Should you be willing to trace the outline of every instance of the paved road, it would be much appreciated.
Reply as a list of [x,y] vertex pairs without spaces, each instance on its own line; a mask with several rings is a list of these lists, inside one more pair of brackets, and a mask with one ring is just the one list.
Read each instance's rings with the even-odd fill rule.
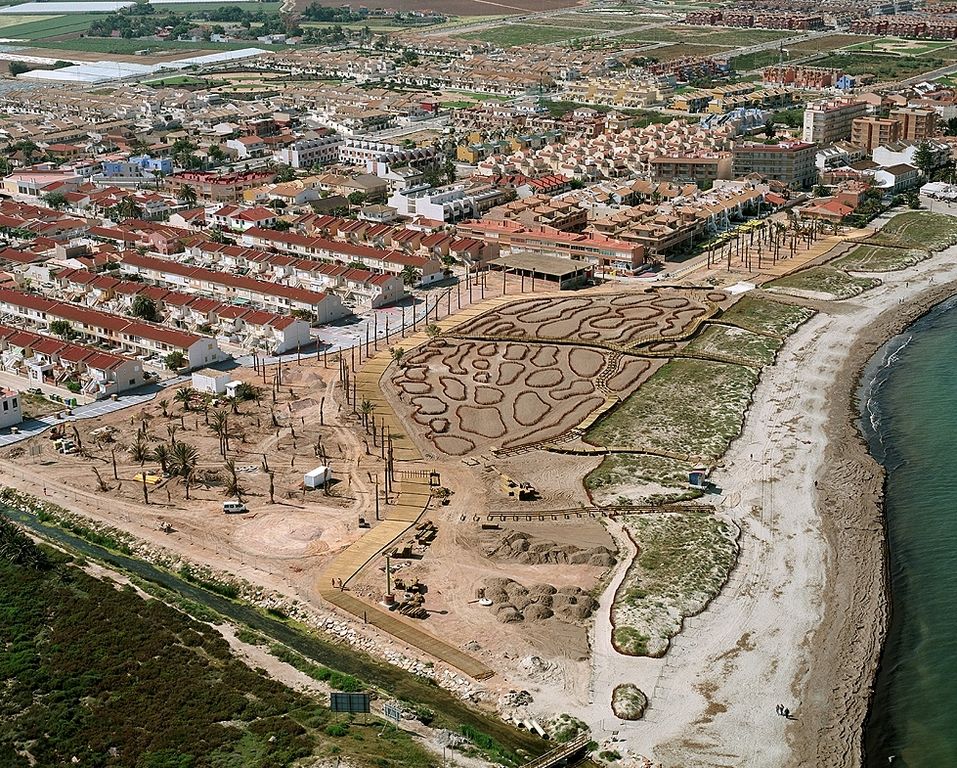
[[73,408],[73,414],[60,419],[56,414],[36,419],[25,420],[20,426],[17,434],[0,434],[0,448],[6,447],[38,435],[54,426],[78,420],[94,418],[142,404],[151,400],[159,393],[170,386],[174,386],[189,380],[188,376],[172,377],[160,383],[153,383],[139,388],[134,392],[121,396],[116,400],[106,399]]

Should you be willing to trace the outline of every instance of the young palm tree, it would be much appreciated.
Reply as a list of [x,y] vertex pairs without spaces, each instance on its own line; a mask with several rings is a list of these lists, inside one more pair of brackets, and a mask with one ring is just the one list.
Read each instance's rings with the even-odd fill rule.
[[426,326],[425,330],[430,342],[434,342],[440,337],[442,332],[440,328],[437,324],[433,323]]
[[182,404],[184,412],[189,412],[191,404],[195,399],[198,393],[191,387],[184,387],[176,391],[174,398],[177,402]]
[[397,365],[401,367],[405,355],[405,351],[402,347],[393,347],[390,351],[393,362]]
[[369,417],[372,415],[375,410],[375,405],[369,399],[365,399],[360,403],[359,412],[362,418],[362,422],[364,426],[368,426]]
[[220,443],[220,453],[225,457],[228,446],[229,431],[228,430],[228,416],[226,412],[217,410],[210,416],[209,423],[209,428],[212,433],[218,436]]
[[158,462],[161,467],[161,471],[165,474],[168,470],[170,459],[170,447],[165,443],[158,443],[153,449],[151,456],[151,460]]
[[242,490],[239,483],[234,460],[228,459],[224,466],[227,474],[226,481],[224,488],[225,496],[241,500]]
[[133,461],[141,464],[148,459],[150,452],[149,444],[144,433],[140,430],[137,434],[134,442],[129,446],[128,450]]
[[169,401],[166,399],[161,399],[157,401],[161,408],[163,417],[168,417],[168,409]]
[[189,444],[179,441],[174,444],[169,452],[169,466],[171,474],[186,478],[191,476],[199,460],[199,452],[195,447]]

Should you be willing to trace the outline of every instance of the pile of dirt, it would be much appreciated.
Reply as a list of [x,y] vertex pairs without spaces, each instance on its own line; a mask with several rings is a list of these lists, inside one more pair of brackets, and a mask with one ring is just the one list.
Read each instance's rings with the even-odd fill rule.
[[482,592],[485,598],[492,601],[492,608],[498,620],[504,623],[531,621],[543,621],[553,618],[568,624],[581,624],[589,618],[597,606],[597,600],[577,586],[564,586],[558,589],[549,584],[537,584],[527,587],[509,578],[493,577],[485,580]]
[[505,534],[501,539],[486,547],[485,553],[489,557],[515,561],[525,564],[580,564],[604,567],[611,567],[615,562],[615,553],[607,547],[601,546],[584,549],[571,544],[558,544],[554,542],[538,541],[523,531],[513,531]]

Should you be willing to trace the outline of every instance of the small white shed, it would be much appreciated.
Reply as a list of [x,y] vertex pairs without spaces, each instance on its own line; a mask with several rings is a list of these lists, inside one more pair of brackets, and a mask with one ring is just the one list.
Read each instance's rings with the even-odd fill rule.
[[227,385],[230,381],[231,377],[229,373],[206,368],[192,373],[192,388],[202,393],[213,395],[223,395],[226,391]]
[[320,488],[327,484],[332,478],[331,468],[327,466],[320,466],[308,472],[304,476],[304,486],[307,488]]

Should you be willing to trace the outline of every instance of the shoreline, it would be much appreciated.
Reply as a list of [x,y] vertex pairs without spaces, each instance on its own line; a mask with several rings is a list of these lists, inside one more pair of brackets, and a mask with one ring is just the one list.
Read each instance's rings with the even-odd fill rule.
[[[829,544],[831,558],[826,569],[829,598],[825,601],[822,622],[811,638],[819,659],[799,690],[801,700],[817,700],[826,716],[816,726],[808,720],[796,721],[791,735],[799,765],[805,764],[809,746],[817,744],[817,764],[852,767],[865,765],[863,730],[873,699],[875,682],[886,635],[890,604],[888,560],[884,506],[885,469],[873,456],[859,426],[861,404],[857,398],[870,362],[886,343],[957,293],[957,280],[925,289],[904,304],[887,309],[858,336],[830,389],[824,470],[819,474],[816,504],[821,511],[822,532]],[[814,692],[830,688],[829,695],[821,699]],[[924,262],[930,267],[941,252]],[[835,649],[835,654],[824,655],[821,649]]]

